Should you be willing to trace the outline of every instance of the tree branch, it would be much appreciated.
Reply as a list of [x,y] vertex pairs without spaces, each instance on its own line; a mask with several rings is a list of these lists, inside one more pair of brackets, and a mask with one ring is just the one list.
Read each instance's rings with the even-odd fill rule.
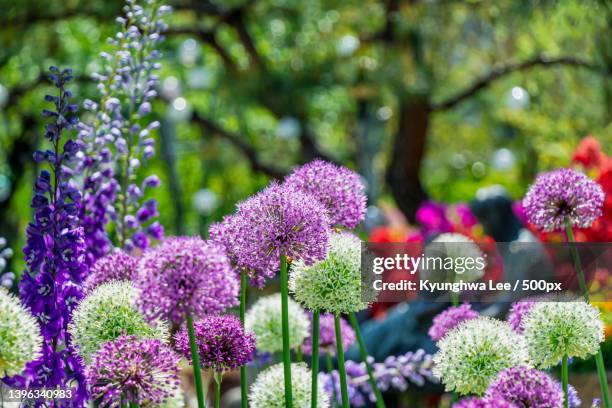
[[556,57],[548,57],[543,55],[539,55],[523,62],[515,63],[512,62],[495,68],[488,74],[477,80],[469,87],[444,101],[432,104],[431,109],[437,111],[443,111],[454,107],[461,102],[473,96],[483,89],[487,87],[494,81],[508,74],[515,72],[529,69],[536,66],[545,66],[564,65],[578,67],[583,67],[588,69],[605,73],[604,69],[595,65],[588,61],[575,57],[568,56]]
[[257,151],[250,145],[244,141],[241,137],[222,128],[209,119],[202,116],[196,112],[194,112],[192,118],[192,122],[196,123],[209,132],[229,141],[246,156],[250,163],[251,168],[255,171],[261,172],[271,177],[278,179],[282,179],[287,173],[275,166],[262,163],[258,156]]

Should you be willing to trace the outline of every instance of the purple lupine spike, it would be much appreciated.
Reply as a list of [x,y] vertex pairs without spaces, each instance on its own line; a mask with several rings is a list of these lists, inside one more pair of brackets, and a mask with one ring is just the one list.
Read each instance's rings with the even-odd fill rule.
[[101,53],[103,68],[101,72],[93,75],[98,84],[101,102],[86,100],[83,106],[95,116],[91,123],[79,122],[79,139],[85,147],[80,155],[79,172],[84,175],[83,189],[84,203],[81,213],[88,251],[88,264],[92,265],[111,250],[111,242],[106,233],[107,223],[114,222],[118,245],[129,252],[147,249],[151,239],[163,239],[163,228],[159,228],[155,220],[158,215],[151,201],[142,202],[147,189],[159,187],[160,181],[155,175],[147,176],[141,186],[135,183],[142,166],[154,153],[154,142],[150,135],[151,131],[159,127],[159,123],[147,121],[158,80],[156,73],[160,66],[158,61],[160,54],[156,49],[163,38],[160,34],[167,28],[162,18],[170,11],[169,7],[148,1],[146,6],[139,5],[137,1],[130,1],[125,8],[126,18],[119,18],[120,31],[108,41],[115,51]]
[[73,129],[78,122],[75,105],[70,103],[71,93],[65,87],[72,78],[72,70],[52,67],[49,78],[58,89],[58,96],[46,95],[45,100],[54,104],[54,110],[44,110],[42,115],[51,119],[46,128],[45,138],[50,142],[52,150],[34,153],[35,159],[48,165],[50,169],[41,171],[35,183],[31,206],[35,211],[34,219],[26,228],[26,244],[23,250],[26,261],[26,271],[20,284],[20,299],[38,320],[45,343],[40,358],[28,364],[23,376],[5,380],[10,384],[22,387],[46,388],[65,387],[76,385],[76,394],[71,406],[82,407],[88,396],[81,363],[73,357],[67,326],[72,309],[83,295],[82,286],[87,269],[84,258],[85,244],[78,214],[81,206],[81,194],[73,187],[71,167],[79,153],[80,143],[65,139],[65,132]]

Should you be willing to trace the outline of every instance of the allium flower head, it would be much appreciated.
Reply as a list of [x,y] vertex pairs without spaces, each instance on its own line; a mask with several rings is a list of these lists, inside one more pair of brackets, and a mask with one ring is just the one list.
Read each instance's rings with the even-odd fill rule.
[[141,259],[135,285],[143,295],[139,297],[138,304],[148,319],[164,318],[179,326],[190,313],[196,318],[211,314],[222,313],[225,309],[238,305],[239,282],[222,247],[195,237],[170,237],[155,248],[145,253]]
[[447,391],[455,391],[463,395],[470,394],[483,395],[492,379],[502,370],[521,364],[528,365],[529,358],[526,346],[522,337],[514,332],[507,323],[486,317],[481,317],[465,321],[448,333],[437,343],[439,350],[435,355],[433,372],[445,385]]
[[91,387],[92,398],[100,401],[100,407],[112,407],[119,406],[123,394],[128,402],[136,403],[143,406],[151,404],[161,404],[169,398],[174,396],[179,386],[179,371],[178,364],[181,358],[158,339],[138,339],[133,336],[122,336],[114,340],[106,343],[93,356],[92,363],[86,368],[86,376]]
[[139,295],[132,283],[123,281],[114,281],[97,286],[86,298],[82,300],[73,313],[72,320],[69,326],[69,331],[72,337],[72,343],[76,346],[78,354],[89,362],[93,354],[106,342],[117,338],[122,335],[132,335],[138,338],[156,338],[167,342],[169,330],[165,322],[156,321],[151,326],[142,313],[136,308],[136,300]]
[[598,353],[599,345],[604,339],[604,326],[598,308],[581,301],[572,301],[570,302],[541,302],[535,305],[532,309],[524,318],[522,326],[524,330],[524,335],[530,355],[537,367],[545,369],[557,365],[564,356],[572,357],[585,358]]
[[[255,339],[253,335],[245,332],[239,319],[231,315],[222,316],[207,316],[194,324],[194,328],[201,366],[219,372],[235,369],[252,361],[255,348]],[[176,346],[189,360],[191,355],[188,333],[186,327],[176,335]]]
[[453,408],[521,408],[516,405],[503,399],[495,398],[478,398],[472,397],[470,398],[466,398],[453,405]]
[[18,299],[14,297],[4,288],[0,286],[0,375],[5,376],[11,376],[19,374],[24,370],[27,363],[39,357],[42,344],[42,338],[40,334],[40,329],[34,317],[27,310],[23,308]]
[[[420,273],[423,278],[438,282],[474,281],[480,279],[484,274],[484,269],[475,263],[478,258],[484,259],[484,255],[477,244],[471,238],[459,233],[444,233],[439,235],[425,247],[424,254],[424,259],[430,258],[427,263],[422,263]],[[465,266],[465,259],[471,259],[475,261],[470,268]],[[448,269],[446,265],[447,260],[452,260],[454,269]],[[432,262],[437,258],[441,258],[444,263],[436,262]]]
[[517,302],[513,303],[511,307],[507,317],[507,321],[511,326],[517,333],[522,334],[523,332],[522,323],[523,319],[527,313],[531,310],[537,301],[524,299]]
[[209,229],[210,240],[215,243],[221,245],[225,250],[233,265],[238,269],[245,269],[252,285],[262,289],[265,284],[265,280],[273,277],[278,271],[274,269],[250,269],[244,266],[238,265],[239,254],[242,248],[241,242],[236,238],[242,236],[241,228],[242,224],[239,217],[235,215],[229,215],[224,217],[222,222],[212,224]]
[[366,210],[366,197],[364,192],[365,188],[359,175],[345,167],[337,165],[317,159],[294,170],[284,181],[287,186],[311,195],[321,203],[327,210],[331,224],[335,226],[343,226],[350,229],[354,228],[364,219]]
[[116,251],[107,255],[102,258],[98,259],[91,269],[85,283],[86,290],[91,290],[100,284],[112,281],[132,281],[138,264],[138,258],[129,255],[121,250]]
[[330,236],[328,252],[324,260],[308,265],[302,261],[295,262],[292,266],[289,279],[289,288],[295,295],[296,300],[305,307],[312,310],[323,310],[335,313],[347,313],[360,311],[368,307],[368,302],[364,301],[362,291],[361,258],[361,240],[350,232],[335,233]]
[[261,192],[238,205],[236,216],[237,228],[240,233],[235,236],[234,250],[237,266],[256,271],[264,276],[270,276],[280,270],[280,256],[282,252],[294,261],[301,260],[307,264],[311,264],[325,257],[328,242],[329,222],[325,209],[314,198],[300,192],[277,184],[273,184]]
[[[251,387],[249,395],[249,401],[251,408],[285,408],[284,385],[284,369],[282,363],[270,367],[260,373]],[[305,364],[291,364],[292,389],[293,405],[297,408],[310,407],[311,403],[311,372]],[[318,387],[317,408],[329,408],[329,395],[323,390],[323,385],[319,382]]]
[[[255,334],[257,349],[260,352],[277,352],[283,350],[282,339],[281,297],[279,293],[259,298],[246,313],[245,322],[246,330]],[[296,302],[289,298],[288,308],[289,324],[289,342],[291,348],[295,348],[301,345],[304,339],[308,336],[310,329],[310,321],[308,315]]]
[[600,185],[584,174],[571,169],[559,169],[538,175],[535,182],[529,189],[523,200],[523,207],[530,222],[543,231],[550,231],[561,230],[565,228],[565,219],[568,218],[572,225],[581,228],[587,228],[601,215],[604,198],[604,193]]
[[491,383],[486,393],[487,397],[503,399],[510,401],[521,407],[540,408],[562,408],[564,399],[562,390],[557,381],[544,372],[524,366],[517,366],[501,371],[498,375]]
[[428,332],[428,334],[433,341],[438,341],[446,335],[451,330],[464,321],[477,318],[480,314],[472,309],[470,304],[466,303],[455,307],[450,307],[433,318],[433,323]]
[[[335,333],[335,323],[333,314],[321,314],[319,321],[319,350],[320,354],[328,353],[332,355],[335,355],[337,351],[337,339]],[[343,350],[347,350],[356,340],[356,336],[354,331],[348,322],[344,318],[340,318],[340,323],[341,329]],[[312,355],[312,338],[309,336],[302,345],[302,350],[305,355]]]

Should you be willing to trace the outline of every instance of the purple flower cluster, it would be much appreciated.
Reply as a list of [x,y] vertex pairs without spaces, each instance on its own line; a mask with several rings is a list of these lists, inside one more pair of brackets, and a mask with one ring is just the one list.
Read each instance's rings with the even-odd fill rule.
[[521,325],[524,317],[533,307],[537,302],[534,300],[523,299],[523,300],[513,303],[506,319],[510,325],[516,333],[522,334],[524,330]]
[[325,257],[329,236],[329,222],[324,208],[310,196],[278,184],[272,184],[264,190],[239,204],[236,215],[228,220],[226,237],[231,230],[233,234],[228,250],[238,268],[245,268],[260,277],[270,277],[280,270],[280,258],[281,252],[294,261],[300,259],[309,265]]
[[523,366],[518,366],[501,371],[496,378],[489,386],[486,396],[490,398],[504,399],[519,406],[525,406],[533,408],[561,408],[563,405],[563,393],[557,381],[544,372]]
[[[79,138],[84,146],[79,168],[84,175],[84,206],[82,214],[88,247],[92,248],[89,261],[91,265],[110,250],[110,242],[105,232],[109,217],[115,222],[119,245],[129,251],[136,248],[143,250],[149,247],[149,238],[162,239],[164,232],[162,226],[154,220],[158,216],[156,202],[152,200],[142,202],[146,189],[158,187],[161,181],[154,175],[147,177],[139,185],[135,181],[142,162],[150,159],[155,153],[154,142],[151,133],[159,127],[159,122],[144,123],[151,110],[151,102],[157,94],[155,88],[159,79],[154,72],[160,68],[159,59],[161,54],[156,49],[163,38],[161,34],[167,27],[161,18],[170,11],[170,7],[150,1],[145,8],[134,1],[128,1],[125,10],[125,16],[117,19],[121,29],[109,42],[115,50],[101,53],[103,68],[101,73],[95,74],[102,103],[85,100],[84,107],[93,114],[93,122],[79,124]],[[120,172],[115,172],[114,163],[119,163]]]
[[600,185],[582,173],[569,169],[558,169],[553,171],[541,174],[537,177],[535,182],[530,188],[523,200],[523,205],[526,215],[530,222],[543,231],[550,231],[561,230],[565,228],[565,219],[569,220],[571,225],[581,228],[587,228],[601,215],[605,195]]
[[[200,361],[200,365],[204,368],[220,372],[235,369],[252,361],[255,349],[255,339],[252,334],[246,333],[239,319],[231,315],[222,315],[220,316],[206,316],[201,320],[194,323],[194,328]],[[176,348],[182,352],[187,358],[191,360],[191,351],[187,329],[183,328],[176,336]]]
[[350,229],[354,228],[364,219],[366,210],[366,197],[364,192],[365,188],[359,175],[345,167],[339,166],[317,159],[294,170],[285,180],[285,186],[311,195],[326,208],[330,222],[332,226],[342,226]]
[[51,67],[50,79],[58,90],[58,95],[46,95],[45,100],[53,104],[54,110],[44,110],[43,115],[51,120],[46,127],[45,138],[51,143],[51,149],[34,153],[34,160],[39,163],[47,163],[50,169],[41,171],[35,183],[31,207],[34,211],[34,219],[27,227],[24,251],[27,269],[20,283],[20,295],[22,302],[38,320],[45,342],[41,357],[27,365],[24,377],[13,378],[11,384],[21,386],[54,388],[58,386],[63,387],[74,381],[78,384],[74,406],[81,406],[87,395],[81,364],[73,356],[67,329],[71,312],[82,295],[82,283],[87,271],[84,261],[85,245],[78,215],[82,197],[72,180],[73,172],[72,165],[80,148],[78,143],[69,139],[63,140],[64,133],[74,127],[78,121],[76,116],[77,106],[70,103],[72,93],[64,87],[73,77],[71,70]]
[[[393,388],[401,392],[406,391],[411,383],[422,387],[426,381],[438,383],[432,372],[433,361],[432,356],[420,349],[415,352],[409,352],[400,356],[388,356],[383,363],[371,363],[378,387],[382,392]],[[345,364],[347,372],[347,381],[350,405],[356,407],[361,407],[366,405],[368,401],[373,402],[377,401],[370,385],[365,363],[359,363],[348,360]],[[338,404],[341,404],[341,398],[339,374],[335,369],[331,374],[321,374],[326,391],[331,395],[335,392],[338,399]]]
[[462,322],[468,320],[477,318],[480,315],[475,310],[471,309],[471,305],[466,303],[455,307],[450,307],[433,318],[433,323],[428,332],[428,334],[432,340],[437,342],[441,339],[451,330],[456,327]]
[[[337,352],[337,341],[335,333],[335,328],[334,315],[330,313],[320,314],[319,325],[319,353],[323,355],[327,353],[334,356]],[[349,324],[344,318],[340,318],[340,322],[342,337],[343,350],[347,350],[356,340],[356,336],[354,331]],[[310,336],[305,339],[302,345],[302,350],[305,355],[312,355],[312,337]]]
[[90,291],[97,286],[110,281],[116,280],[131,281],[134,279],[138,264],[138,258],[132,256],[120,250],[117,250],[97,260],[91,269],[84,285],[86,291]]
[[146,317],[152,321],[159,318],[168,320],[177,325],[181,325],[190,313],[194,318],[220,313],[238,304],[239,283],[228,258],[222,247],[214,243],[205,241],[197,237],[170,237],[154,248],[144,253],[140,262],[135,284],[145,295],[138,298],[138,305]]
[[180,357],[158,339],[137,339],[136,337],[123,335],[115,340],[105,343],[98,352],[94,354],[92,362],[87,368],[86,373],[88,381],[91,386],[92,397],[99,402],[99,407],[118,407],[128,403],[143,404],[160,404],[174,395],[180,384],[179,379],[179,365]]
[[495,398],[480,398],[472,397],[470,398],[466,398],[453,405],[453,408],[521,408],[516,405],[503,399]]

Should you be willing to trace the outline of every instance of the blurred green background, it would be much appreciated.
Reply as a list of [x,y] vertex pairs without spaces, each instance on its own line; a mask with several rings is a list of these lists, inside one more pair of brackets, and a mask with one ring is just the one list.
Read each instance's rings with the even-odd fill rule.
[[[161,220],[170,234],[206,233],[206,225],[232,211],[236,202],[263,187],[270,178],[281,177],[293,166],[319,156],[355,168],[365,177],[371,204],[383,200],[395,203],[410,220],[425,197],[448,202],[471,200],[479,186],[502,183],[515,198],[521,195],[538,170],[567,164],[570,153],[584,135],[594,134],[609,153],[612,139],[612,3],[607,1],[574,1],[328,0],[176,0],[163,52],[160,93],[154,112],[162,123],[156,157],[148,168],[159,175],[164,185],[154,193],[160,204]],[[35,171],[31,153],[42,141],[41,101],[48,87],[42,72],[51,64],[74,68],[77,78],[74,88],[77,98],[97,98],[95,86],[88,76],[98,68],[98,53],[106,49],[105,39],[117,30],[113,19],[122,12],[121,0],[0,0],[0,232],[16,250],[23,245],[25,227],[31,215],[28,205]],[[13,258],[13,270],[20,271],[20,256]]]

